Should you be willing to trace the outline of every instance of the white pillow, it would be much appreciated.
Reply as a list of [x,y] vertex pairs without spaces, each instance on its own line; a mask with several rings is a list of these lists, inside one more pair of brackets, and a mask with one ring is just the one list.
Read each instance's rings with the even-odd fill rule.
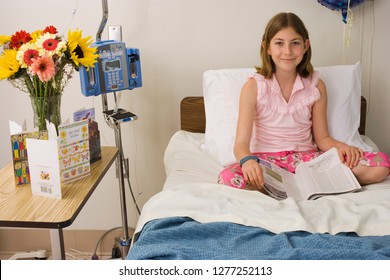
[[[220,163],[225,166],[236,162],[233,151],[237,123],[239,98],[242,86],[255,72],[255,68],[238,68],[236,69],[208,70],[203,74],[203,89],[206,117],[206,125],[204,149],[216,155]],[[366,151],[372,151],[372,148],[363,141],[358,132],[360,117],[361,85],[361,72],[360,63],[353,65],[342,65],[316,68],[320,77],[324,82],[327,88],[328,98],[327,116],[330,135],[336,139],[361,148]]]

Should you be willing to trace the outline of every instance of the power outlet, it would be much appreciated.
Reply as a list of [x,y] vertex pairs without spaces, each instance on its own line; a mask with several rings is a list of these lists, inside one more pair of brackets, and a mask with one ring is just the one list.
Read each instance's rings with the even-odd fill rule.
[[113,26],[109,26],[108,32],[109,38],[109,40],[122,41],[122,29],[121,25],[117,25]]

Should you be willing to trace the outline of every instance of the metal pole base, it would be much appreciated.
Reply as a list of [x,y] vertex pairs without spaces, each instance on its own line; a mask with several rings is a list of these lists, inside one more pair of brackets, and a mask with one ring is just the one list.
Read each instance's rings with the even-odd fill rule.
[[131,242],[131,238],[126,238],[122,237],[120,241],[120,249],[123,261],[125,259],[128,254],[130,248]]

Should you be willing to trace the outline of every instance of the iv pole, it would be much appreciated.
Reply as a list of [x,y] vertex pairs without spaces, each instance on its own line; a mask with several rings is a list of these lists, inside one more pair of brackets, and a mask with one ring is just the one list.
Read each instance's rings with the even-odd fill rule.
[[[119,184],[120,196],[121,209],[122,221],[123,235],[120,240],[120,246],[122,258],[123,259],[127,256],[130,246],[131,240],[128,233],[127,211],[126,204],[124,174],[123,168],[124,164],[124,156],[122,146],[120,121],[111,115],[105,113],[110,111],[108,111],[108,103],[106,94],[101,94],[102,99],[103,111],[105,118],[106,123],[112,128],[114,128],[116,145],[119,150],[118,156],[116,160],[117,163]],[[108,16],[108,7],[107,0],[102,0],[102,6],[103,14],[101,22],[98,30],[96,36],[96,40],[97,42],[101,41],[101,35],[104,29],[107,22]],[[112,112],[117,116],[117,109]],[[116,99],[116,93],[114,92],[115,101]]]

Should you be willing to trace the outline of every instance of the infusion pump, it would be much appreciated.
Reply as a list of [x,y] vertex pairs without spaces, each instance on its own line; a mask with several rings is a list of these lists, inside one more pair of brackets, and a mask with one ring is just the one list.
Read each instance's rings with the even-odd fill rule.
[[141,70],[139,49],[133,48],[126,48],[125,43],[112,40],[94,42],[91,46],[92,46],[97,48],[98,60],[92,69],[92,67],[87,71],[85,67],[80,67],[80,78],[82,93],[86,96],[96,96],[102,94],[136,88],[142,86],[142,79]]

